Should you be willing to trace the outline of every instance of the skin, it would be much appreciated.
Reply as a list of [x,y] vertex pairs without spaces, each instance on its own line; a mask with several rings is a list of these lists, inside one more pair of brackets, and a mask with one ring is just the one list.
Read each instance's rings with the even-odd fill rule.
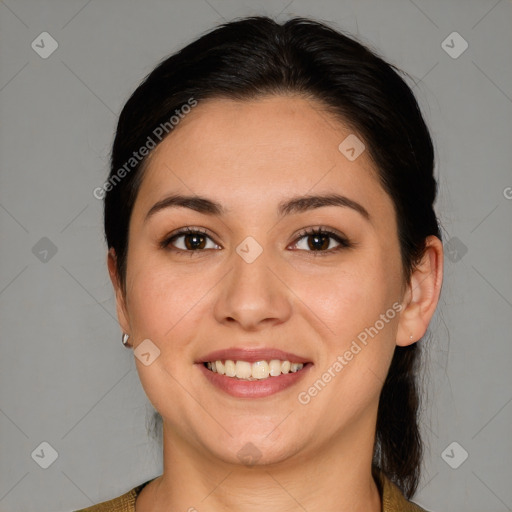
[[[351,162],[337,148],[352,130],[329,115],[317,102],[297,96],[271,96],[244,102],[220,99],[202,101],[152,153],[131,216],[125,294],[115,269],[115,251],[109,250],[108,267],[116,293],[118,317],[134,348],[149,337],[161,353],[149,367],[134,358],[145,394],[164,419],[164,473],[145,487],[135,503],[137,512],[181,510],[260,512],[263,504],[271,510],[344,511],[381,511],[381,500],[370,470],[379,395],[396,345],[404,346],[417,341],[425,333],[438,301],[442,282],[443,250],[438,238],[429,236],[424,257],[407,283],[402,270],[393,202],[380,185],[368,150]],[[212,386],[193,363],[212,350],[239,347],[274,347],[301,355],[314,364],[302,382],[269,397],[254,399],[235,398]],[[396,302],[404,308],[306,405],[299,403],[297,393],[305,391],[347,350],[359,333],[372,326]],[[369,221],[350,207],[330,206],[318,208],[280,218],[276,210],[278,203],[294,195],[340,193],[361,204],[371,216]],[[198,194],[221,203],[229,212],[219,217],[183,208],[166,208],[143,220],[153,205],[171,193]],[[318,256],[310,236],[299,238],[301,229],[322,226],[340,231],[355,246]],[[183,253],[186,236],[175,240],[166,250],[158,242],[185,225],[209,230],[205,248]],[[236,253],[237,246],[249,235],[264,249],[250,265]],[[254,465],[244,465],[236,453],[251,442],[261,455]],[[340,247],[336,240],[327,238],[325,247]]]

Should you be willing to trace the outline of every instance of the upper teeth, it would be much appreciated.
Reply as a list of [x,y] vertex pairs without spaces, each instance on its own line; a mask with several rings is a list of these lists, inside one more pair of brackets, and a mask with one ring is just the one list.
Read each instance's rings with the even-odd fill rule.
[[206,363],[206,367],[212,371],[230,377],[236,377],[240,379],[253,380],[265,379],[270,376],[278,376],[284,373],[295,372],[303,368],[304,363],[292,363],[289,361],[274,360],[267,361],[263,360],[251,363],[246,361],[239,361],[227,360],[223,361],[219,360]]

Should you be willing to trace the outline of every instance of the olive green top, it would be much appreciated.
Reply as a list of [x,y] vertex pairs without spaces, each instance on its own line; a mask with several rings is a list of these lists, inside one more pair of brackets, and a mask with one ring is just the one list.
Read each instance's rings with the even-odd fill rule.
[[[377,473],[377,483],[381,497],[382,503],[382,512],[427,512],[422,508],[406,499],[398,487],[381,472]],[[117,498],[83,509],[78,510],[74,512],[134,512],[136,499],[143,487],[153,480],[149,480],[132,489],[128,492]]]

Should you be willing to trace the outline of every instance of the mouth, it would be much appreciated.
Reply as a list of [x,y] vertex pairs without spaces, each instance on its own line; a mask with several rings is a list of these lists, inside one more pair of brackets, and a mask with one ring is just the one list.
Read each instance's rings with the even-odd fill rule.
[[274,377],[278,377],[284,374],[295,373],[303,369],[307,362],[301,363],[292,362],[288,360],[271,359],[271,360],[263,360],[252,362],[241,360],[235,360],[228,359],[224,360],[220,360],[204,362],[203,365],[209,370],[214,373],[239,380],[254,381],[263,380]]
[[313,365],[306,357],[276,349],[252,349],[235,348],[212,352],[200,359],[195,361],[196,365],[209,382],[215,387],[233,396],[241,398],[260,398],[272,395],[294,385],[303,379]]

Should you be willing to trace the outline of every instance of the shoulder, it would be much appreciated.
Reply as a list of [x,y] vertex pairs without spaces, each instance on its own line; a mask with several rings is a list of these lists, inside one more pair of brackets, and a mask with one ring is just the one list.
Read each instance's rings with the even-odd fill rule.
[[385,474],[379,471],[377,477],[380,484],[380,488],[382,501],[382,512],[429,512],[416,504],[407,500],[398,486],[391,481]]
[[89,507],[74,511],[75,512],[135,512],[135,502],[137,497],[144,486],[148,484],[151,480],[149,480],[135,487],[126,493],[118,497]]

